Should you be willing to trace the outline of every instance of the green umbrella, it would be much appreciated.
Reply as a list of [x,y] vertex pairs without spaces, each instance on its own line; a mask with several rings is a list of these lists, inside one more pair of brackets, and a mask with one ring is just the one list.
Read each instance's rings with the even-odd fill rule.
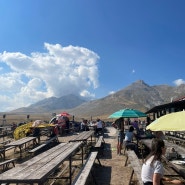
[[124,109],[120,110],[116,112],[115,112],[108,117],[111,118],[118,118],[122,117],[127,118],[135,118],[142,117],[146,117],[148,116],[144,113],[138,110],[132,109]]

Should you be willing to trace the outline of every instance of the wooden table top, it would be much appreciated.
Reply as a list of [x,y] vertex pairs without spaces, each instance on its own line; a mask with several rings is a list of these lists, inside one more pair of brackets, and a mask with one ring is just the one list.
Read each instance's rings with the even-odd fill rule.
[[69,142],[82,141],[86,140],[94,134],[94,131],[84,131],[82,132],[78,135],[72,138]]
[[14,146],[19,146],[31,141],[36,140],[36,137],[25,137],[23,138],[22,138],[18,140],[13,141],[5,145],[5,147]]
[[74,143],[62,143],[38,155],[23,163],[19,165],[17,165],[13,168],[1,174],[0,175],[0,183],[27,183],[31,184],[32,183],[36,183],[40,184],[47,180],[48,176],[63,163],[63,161],[69,158],[73,153],[75,151],[80,147],[82,143],[80,142],[76,142]]
[[[180,154],[185,154],[185,148],[174,143],[169,142],[166,140],[164,140],[166,147],[167,145],[167,152],[168,150],[168,149],[173,148],[171,147],[175,148],[175,151],[177,151],[179,155]],[[152,139],[141,139],[140,142],[144,144],[145,144],[150,150],[151,146]]]

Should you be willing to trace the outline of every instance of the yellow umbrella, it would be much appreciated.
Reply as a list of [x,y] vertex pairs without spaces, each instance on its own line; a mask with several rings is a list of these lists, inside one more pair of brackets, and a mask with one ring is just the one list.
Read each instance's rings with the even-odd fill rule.
[[185,111],[179,111],[181,112],[176,112],[172,113],[162,116],[154,121],[149,125],[145,128],[148,130],[155,131],[185,131]]

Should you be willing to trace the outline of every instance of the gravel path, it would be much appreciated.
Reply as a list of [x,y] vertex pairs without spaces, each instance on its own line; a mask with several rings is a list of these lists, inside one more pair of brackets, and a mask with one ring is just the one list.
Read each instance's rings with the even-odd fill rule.
[[97,180],[98,184],[105,185],[124,185],[128,184],[130,173],[131,175],[131,168],[129,167],[124,167],[126,157],[124,155],[118,156],[120,155],[117,155],[116,147],[117,141],[116,131],[115,128],[111,127],[107,127],[107,131],[105,133],[105,142],[104,155],[100,160],[103,166],[104,167],[98,167],[94,170],[95,172],[95,176]]

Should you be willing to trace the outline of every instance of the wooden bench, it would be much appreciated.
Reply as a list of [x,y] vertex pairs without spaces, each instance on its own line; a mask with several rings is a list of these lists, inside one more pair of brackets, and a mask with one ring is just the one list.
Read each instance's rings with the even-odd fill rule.
[[73,185],[85,185],[87,180],[90,173],[91,173],[91,174],[95,183],[96,184],[97,184],[95,179],[92,173],[91,172],[91,170],[95,161],[97,157],[98,153],[96,150],[95,152],[91,152],[87,160],[86,161],[86,162],[75,179],[72,184]]
[[12,146],[5,148],[1,148],[0,151],[0,156],[4,161],[5,159],[5,152],[12,149],[16,149],[15,148],[14,146]]
[[97,141],[94,147],[92,147],[93,152],[94,151],[98,151],[98,154],[99,152],[102,156],[103,154],[103,146],[101,145],[105,143],[104,138],[103,136],[99,136]]
[[130,183],[131,183],[133,176],[133,174],[135,174],[137,178],[138,182],[139,185],[143,185],[143,183],[141,177],[141,173],[142,165],[139,160],[137,156],[133,150],[128,150],[130,151],[126,151],[127,158],[126,159],[125,166],[127,165],[128,159],[130,163],[132,168],[133,168],[132,174],[131,175],[129,184]]
[[12,164],[14,168],[15,166],[15,161],[18,159],[14,158],[12,159],[11,159],[4,161],[0,163],[0,167],[1,165],[4,172],[5,171],[9,169],[9,165]]
[[33,156],[36,152],[38,152],[45,147],[49,145],[53,142],[55,142],[59,143],[58,137],[56,136],[54,137],[53,137],[49,139],[44,143],[36,147],[29,151],[29,154],[30,152]]

